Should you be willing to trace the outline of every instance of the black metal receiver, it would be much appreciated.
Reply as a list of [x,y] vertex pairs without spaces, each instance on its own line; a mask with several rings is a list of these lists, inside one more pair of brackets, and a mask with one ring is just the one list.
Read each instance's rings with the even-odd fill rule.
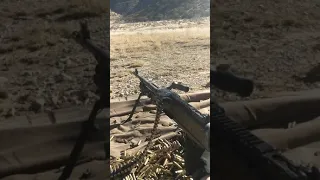
[[80,134],[72,151],[65,167],[59,179],[60,180],[67,180],[70,176],[72,172],[74,167],[76,164],[83,149],[85,143],[90,133],[95,129],[94,125],[94,121],[99,111],[105,108],[109,107],[109,97],[107,81],[109,67],[108,63],[109,58],[108,54],[93,44],[90,40],[90,33],[87,26],[87,22],[85,21],[80,23],[80,28],[81,26],[80,32],[74,32],[73,35],[75,40],[85,48],[89,50],[94,56],[98,63],[96,67],[96,73],[94,76],[94,81],[98,88],[100,96],[100,100],[97,100],[89,116],[88,120],[83,122],[82,127]]
[[[303,167],[294,165],[291,161],[281,154],[281,152],[251,133],[250,131],[234,121],[228,118],[225,113],[223,108],[219,106],[217,102],[211,100],[210,108],[211,116],[211,136],[219,146],[223,145],[232,151],[244,160],[244,164],[251,168],[253,172],[257,175],[258,179],[262,179],[269,180],[273,179],[280,180],[320,180],[320,174],[317,168],[312,167],[312,168]],[[226,75],[214,73],[216,79],[215,82],[219,82],[230,85],[223,87],[228,87],[233,90],[232,92],[236,91],[237,87],[233,87],[242,83],[244,79],[238,79],[233,74]],[[253,81],[251,86],[249,84],[249,91],[253,86]],[[221,90],[226,90],[225,88]]]
[[189,137],[201,147],[205,149],[209,150],[209,144],[205,141],[206,137],[205,127],[210,120],[210,118],[208,115],[201,114],[198,110],[181,99],[179,95],[170,89],[176,89],[181,91],[188,92],[189,88],[181,84],[177,83],[172,83],[169,87],[165,88],[158,88],[154,83],[149,82],[138,74],[137,68],[133,74],[140,79],[140,88],[141,92],[137,100],[132,112],[129,117],[124,123],[130,121],[135,110],[139,102],[141,96],[144,95],[148,96],[157,105],[161,104],[164,112],[167,116],[174,120],[184,131]]
[[211,134],[216,143],[218,142],[225,145],[232,149],[235,153],[244,158],[250,167],[254,168],[253,170],[259,175],[261,179],[265,179],[267,180],[271,179],[292,180],[307,180],[307,176],[297,167],[291,164],[291,162],[286,158],[277,150],[251,133],[250,131],[244,128],[237,123],[231,120],[225,115],[224,110],[215,103],[211,103],[211,119],[212,117],[211,126]]

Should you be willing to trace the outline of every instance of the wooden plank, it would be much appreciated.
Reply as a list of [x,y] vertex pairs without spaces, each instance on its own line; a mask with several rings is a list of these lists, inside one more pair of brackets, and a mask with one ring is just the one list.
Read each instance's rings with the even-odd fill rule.
[[[10,118],[0,121],[0,130],[2,129],[19,128],[31,127],[48,125],[53,124],[50,119],[48,115],[48,113],[44,112],[42,113],[30,116],[19,116]],[[70,108],[60,109],[53,112],[55,116],[57,121],[56,123],[63,123],[81,121],[87,120],[91,111],[91,107],[74,107]],[[97,117],[98,120],[104,120],[108,119],[108,117],[109,109],[104,109]]]

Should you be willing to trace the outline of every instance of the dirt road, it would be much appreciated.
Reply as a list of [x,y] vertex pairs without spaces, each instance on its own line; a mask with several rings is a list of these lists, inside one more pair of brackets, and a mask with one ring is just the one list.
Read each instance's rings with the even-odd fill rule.
[[134,77],[131,73],[136,68],[140,71],[143,76],[160,86],[165,86],[170,85],[173,81],[180,82],[189,86],[193,91],[203,89],[205,89],[210,77],[209,66],[210,41],[209,18],[203,18],[195,20],[159,21],[155,22],[133,23],[121,23],[121,21],[116,21],[111,23],[111,28],[110,37],[111,41],[110,45],[111,59],[111,98],[126,96],[138,93],[138,79]]
[[6,0],[0,2],[0,25],[1,37],[0,58],[1,62],[0,69],[0,118],[36,113],[49,109],[55,109],[91,103],[95,97],[94,92],[96,87],[92,82],[93,69],[96,63],[92,55],[71,39],[71,33],[79,29],[79,20],[88,19],[89,24],[93,41],[103,48],[107,47],[108,40],[107,23],[108,17],[106,16],[107,8],[107,1],[100,1],[96,0],[92,1],[81,0],[61,1],[33,1],[29,0],[23,1],[10,1]]

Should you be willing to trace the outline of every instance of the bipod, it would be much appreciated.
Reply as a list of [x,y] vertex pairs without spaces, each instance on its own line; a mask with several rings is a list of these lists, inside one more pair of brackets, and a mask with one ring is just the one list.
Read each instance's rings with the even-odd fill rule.
[[90,133],[94,128],[94,122],[97,115],[99,111],[103,109],[104,106],[103,105],[101,101],[102,100],[97,100],[89,116],[88,120],[84,121],[82,124],[81,132],[80,133],[75,145],[74,146],[69,157],[69,159],[65,167],[64,168],[62,173],[58,180],[67,180],[70,176],[76,164],[81,152],[82,152],[84,145]]

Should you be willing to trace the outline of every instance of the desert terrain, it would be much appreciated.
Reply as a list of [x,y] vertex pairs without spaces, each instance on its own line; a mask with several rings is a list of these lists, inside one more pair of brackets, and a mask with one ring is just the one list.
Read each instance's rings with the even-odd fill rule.
[[[211,27],[213,40],[211,53],[212,59],[211,64],[214,66],[218,64],[231,64],[231,71],[238,75],[250,78],[254,80],[256,84],[256,88],[254,93],[251,98],[256,98],[263,97],[268,94],[283,91],[292,91],[310,89],[319,87],[320,73],[319,69],[320,57],[320,35],[319,31],[320,27],[320,20],[319,1],[280,1],[276,0],[270,1],[213,1],[211,3]],[[220,100],[235,100],[240,98],[235,96],[218,93],[218,96],[225,96]]]
[[155,21],[143,22],[125,23],[116,18],[118,15],[112,13],[115,17],[111,17],[112,21],[110,27],[110,53],[111,61],[110,74],[111,98],[122,97],[138,94],[139,81],[132,73],[136,67],[141,75],[161,87],[170,85],[173,82],[180,82],[188,86],[194,91],[208,88],[210,74],[209,70],[210,42],[209,18],[200,18],[196,20],[177,20]]
[[[196,92],[200,90],[206,90],[206,98],[201,100],[205,101],[198,107],[201,112],[207,114],[209,113],[209,103],[210,59],[210,21],[209,17],[154,21],[126,21],[126,17],[111,11],[110,38],[110,87],[111,91],[110,146],[110,150],[111,172],[112,176],[121,175],[121,172],[126,172],[128,169],[130,174],[125,178],[158,179],[191,179],[186,174],[183,157],[183,148],[179,142],[181,136],[176,127],[176,123],[164,114],[161,115],[161,121],[158,128],[155,143],[148,151],[148,155],[140,159],[139,154],[146,146],[148,142],[148,138],[153,127],[155,118],[155,107],[148,108],[148,105],[144,104],[142,100],[133,117],[132,121],[125,124],[120,124],[128,118],[136,98],[139,93],[139,79],[135,77],[132,73],[137,68],[141,76],[161,87],[167,86],[174,82],[179,82],[191,88],[190,92]],[[138,165],[135,164],[125,169],[118,171],[121,164],[137,158],[145,163]],[[193,105],[198,106],[200,99],[196,99]],[[179,162],[175,159],[180,158]],[[159,138],[164,140],[156,140]],[[176,167],[175,163],[179,163]]]
[[108,32],[107,27],[109,2],[96,0],[92,1],[81,0],[61,1],[9,1],[5,0],[0,2],[0,23],[1,38],[0,57],[1,61],[0,70],[0,119],[16,116],[39,113],[48,110],[52,110],[67,107],[91,104],[96,97],[94,93],[96,88],[92,80],[92,77],[96,63],[94,57],[85,50],[71,38],[71,32],[79,30],[79,21],[86,19],[88,20],[90,30],[93,42],[106,50],[108,42]]
[[[211,5],[211,64],[213,68],[220,64],[230,65],[229,70],[237,75],[252,79],[256,85],[253,94],[247,98],[241,98],[233,94],[227,93],[212,89],[211,98],[219,100],[230,118],[248,128],[254,134],[277,149],[296,166],[305,167],[311,171],[311,166],[314,174],[320,174],[319,144],[320,140],[319,131],[320,114],[319,107],[320,92],[319,88],[320,74],[320,20],[320,1],[280,1],[276,0],[268,1],[228,1],[212,0]],[[222,151],[211,154],[219,156],[211,157],[216,160],[212,167],[213,172],[221,173],[221,179],[234,179],[244,175],[248,179],[255,179],[241,173],[243,165],[236,163],[237,156],[230,157],[231,152],[221,155]],[[229,168],[240,170],[229,177]],[[232,164],[235,168],[230,167]]]
[[[62,168],[66,165],[71,151],[80,132],[82,122],[88,117],[93,101],[98,98],[95,94],[96,88],[92,78],[96,62],[92,55],[73,40],[72,33],[80,30],[79,21],[87,20],[93,43],[107,51],[109,42],[108,22],[109,18],[109,1],[100,0],[42,1],[36,0],[16,1],[5,0],[0,2],[0,61],[0,168],[0,179],[24,179],[28,180],[43,179],[58,179],[62,172]],[[101,128],[100,135],[93,137],[94,143],[86,144],[82,151],[82,155],[78,159],[81,163],[75,168],[69,179],[78,179],[84,177],[93,176],[98,179],[106,179],[108,175],[105,170],[107,161],[103,144],[107,141],[105,130]]]

